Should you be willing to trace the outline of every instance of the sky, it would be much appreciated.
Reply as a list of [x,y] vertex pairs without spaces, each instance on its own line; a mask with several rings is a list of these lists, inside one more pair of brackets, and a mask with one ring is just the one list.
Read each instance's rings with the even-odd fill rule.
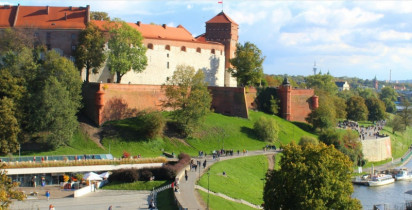
[[254,0],[223,0],[223,5],[216,0],[168,1],[154,0],[148,1],[138,0],[132,1],[68,0],[62,1],[34,0],[6,1],[0,0],[0,4],[46,6],[83,6],[90,5],[92,11],[103,11],[108,13],[110,17],[117,17],[129,22],[135,22],[165,24],[172,26],[182,25],[191,32],[194,37],[205,32],[205,22],[212,18],[222,10],[239,25],[239,42],[243,44],[248,41],[254,44],[262,51],[262,55],[266,57],[263,65],[265,74],[312,75],[315,61],[318,72],[329,73],[333,76],[338,77],[345,76],[366,79],[372,79],[376,76],[378,80],[401,80],[412,79],[412,1],[385,1],[379,0],[344,1],[336,0],[332,1],[324,0],[303,1],[285,0],[266,1]]

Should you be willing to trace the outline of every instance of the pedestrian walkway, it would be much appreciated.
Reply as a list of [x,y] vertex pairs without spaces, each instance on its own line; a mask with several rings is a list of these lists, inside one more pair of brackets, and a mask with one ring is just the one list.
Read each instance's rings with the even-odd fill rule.
[[244,154],[240,153],[240,155],[235,154],[232,156],[222,156],[218,158],[214,159],[210,155],[205,158],[195,158],[195,163],[198,159],[202,164],[206,158],[207,163],[207,167],[205,168],[198,166],[197,170],[188,171],[188,178],[187,182],[184,178],[180,181],[179,192],[175,192],[175,196],[184,209],[195,210],[206,209],[205,205],[202,205],[200,201],[200,197],[195,189],[195,185],[199,177],[203,175],[207,171],[210,166],[219,161],[227,160],[231,159],[244,157],[248,156],[263,155],[275,154],[281,151],[277,150],[269,150],[267,151],[260,150],[256,151],[250,151]]

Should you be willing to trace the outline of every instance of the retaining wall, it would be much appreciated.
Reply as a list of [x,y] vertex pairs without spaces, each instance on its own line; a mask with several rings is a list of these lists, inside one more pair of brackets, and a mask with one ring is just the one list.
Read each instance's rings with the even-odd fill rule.
[[384,137],[382,138],[361,140],[362,144],[362,151],[365,159],[375,162],[378,161],[385,160],[392,157],[391,148],[391,142],[390,137]]

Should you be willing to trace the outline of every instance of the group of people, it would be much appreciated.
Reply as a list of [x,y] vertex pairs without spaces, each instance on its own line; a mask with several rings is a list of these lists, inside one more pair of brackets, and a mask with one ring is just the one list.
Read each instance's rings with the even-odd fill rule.
[[[197,159],[196,164],[192,158],[189,165],[190,169],[191,172],[193,168],[195,172],[196,171],[197,171],[198,166],[200,171],[201,164],[202,164],[200,160],[198,160]],[[203,162],[203,168],[205,168],[207,163],[206,158]]]
[[380,132],[383,128],[385,126],[386,122],[385,120],[378,121],[372,126],[366,126],[368,127],[360,126],[357,122],[346,120],[344,121],[339,121],[338,126],[340,128],[346,129],[348,128],[357,131],[359,134],[359,139],[364,140],[367,138],[371,138],[373,137],[377,139],[378,137],[382,137],[383,135],[380,134]]

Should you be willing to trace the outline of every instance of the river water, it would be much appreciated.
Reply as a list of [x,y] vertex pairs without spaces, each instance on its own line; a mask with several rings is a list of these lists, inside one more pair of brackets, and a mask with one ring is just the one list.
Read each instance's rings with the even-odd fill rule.
[[[405,203],[405,201],[412,201],[412,195],[404,193],[407,191],[412,190],[412,181],[395,181],[395,183],[387,185],[375,187],[362,186],[358,185],[354,185],[354,192],[351,196],[360,200],[364,209],[367,210],[373,209],[373,205],[380,204],[387,204],[390,209],[403,209],[401,208]],[[412,171],[412,161],[409,161],[404,167],[408,168],[409,171]]]

